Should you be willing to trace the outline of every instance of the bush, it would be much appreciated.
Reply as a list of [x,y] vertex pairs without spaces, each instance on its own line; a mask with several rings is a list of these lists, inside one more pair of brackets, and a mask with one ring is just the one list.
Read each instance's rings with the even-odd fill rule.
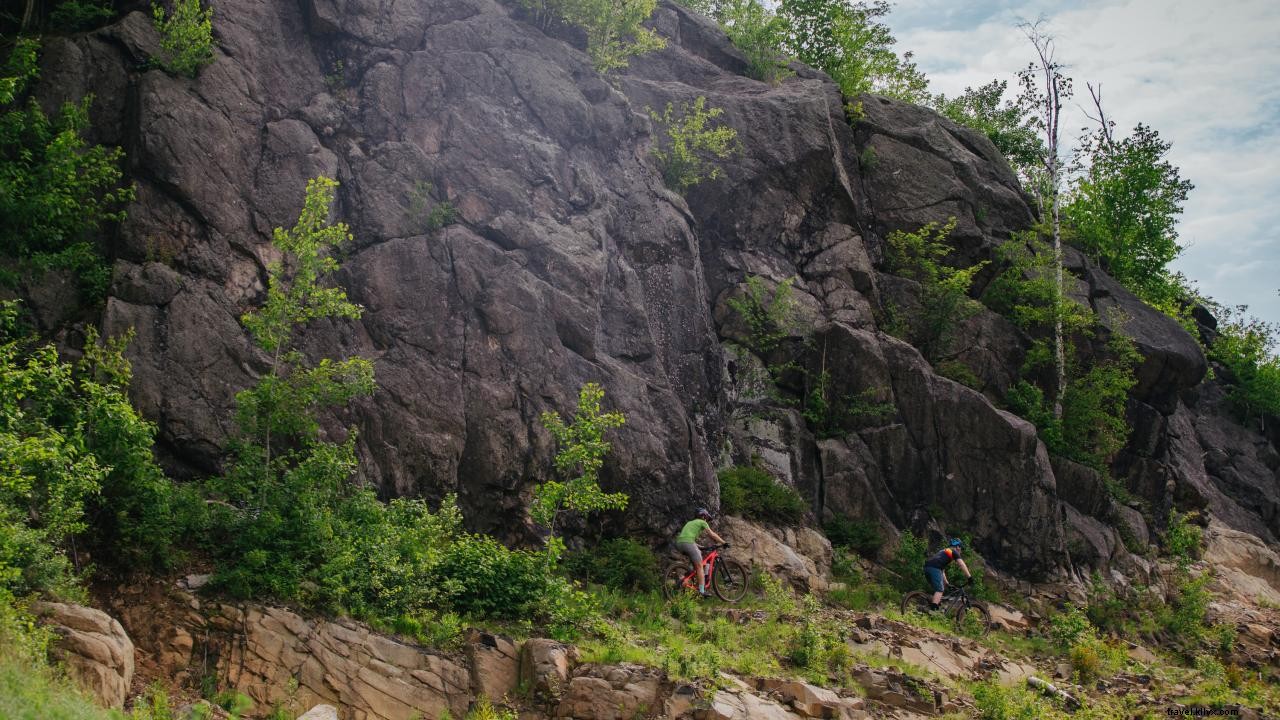
[[778,483],[766,472],[756,467],[748,466],[735,466],[719,472],[721,504],[723,512],[753,519],[787,525],[794,525],[801,521],[807,509],[807,503],[794,489]]
[[665,48],[666,41],[641,24],[652,15],[657,0],[522,0],[526,7],[534,10],[544,17],[554,17],[583,29],[587,38],[587,51],[597,72],[604,73],[627,67],[629,57]]
[[645,545],[629,538],[615,538],[602,542],[599,546],[572,553],[566,557],[562,567],[568,577],[598,583],[618,590],[644,592],[658,589],[660,584],[660,572],[656,555]]
[[1053,644],[1062,652],[1067,652],[1073,646],[1094,636],[1094,629],[1084,612],[1072,605],[1068,605],[1064,611],[1054,615],[1049,620],[1048,635]]
[[[68,270],[75,274],[86,297],[95,300],[102,298],[110,281],[110,270],[98,252],[94,237],[104,224],[124,219],[123,207],[134,198],[133,186],[122,186],[123,151],[85,142],[93,96],[86,96],[77,103],[65,103],[56,117],[50,118],[33,99],[23,105],[16,104],[25,88],[37,76],[37,42],[19,38],[0,78],[0,106],[6,106],[0,118],[0,253],[19,261],[18,273]],[[16,284],[17,274],[6,271],[6,284]]]
[[715,19],[732,43],[741,51],[748,61],[748,75],[763,82],[776,83],[791,74],[786,65],[787,57],[783,48],[787,38],[787,23],[756,0],[706,0],[689,2],[690,7]]
[[919,590],[924,588],[923,568],[928,549],[925,539],[916,537],[911,531],[906,531],[901,534],[893,556],[886,567],[893,576],[892,584],[902,591]]
[[111,0],[62,0],[54,8],[49,17],[49,22],[52,27],[61,30],[72,32],[86,30],[97,27],[114,18],[115,14]]
[[1275,354],[1280,333],[1280,327],[1246,315],[1247,308],[1240,306],[1233,309],[1223,309],[1217,336],[1208,351],[1209,358],[1222,367],[1221,379],[1228,383],[1228,398],[1236,414],[1246,421],[1265,417],[1280,418],[1280,359]]
[[1183,566],[1188,565],[1199,556],[1202,542],[1202,529],[1188,521],[1189,515],[1176,512],[1171,509],[1168,518],[1168,522],[1164,538],[1166,552]]
[[824,524],[824,530],[832,545],[838,548],[848,548],[867,558],[874,558],[886,542],[877,522],[853,518],[842,514],[836,514]]
[[162,55],[159,63],[166,71],[194,78],[201,68],[213,62],[214,40],[212,34],[212,8],[203,8],[200,0],[173,0],[173,12],[169,16],[162,5],[157,3],[152,6],[154,24],[161,37]]
[[978,312],[982,307],[967,295],[976,274],[988,264],[984,261],[967,268],[953,268],[942,262],[952,249],[945,241],[957,223],[954,217],[943,226],[931,222],[913,233],[894,231],[887,237],[886,267],[888,271],[916,281],[920,284],[920,312],[911,318],[907,331],[908,339],[933,363],[950,353],[955,329],[962,322]]
[[700,96],[691,104],[686,104],[677,112],[669,102],[661,114],[648,107],[648,112],[653,122],[661,127],[666,137],[658,142],[652,152],[668,187],[680,193],[705,180],[714,180],[724,175],[716,161],[727,158],[737,150],[737,134],[734,128],[713,123],[724,111],[719,108],[705,108],[706,98]]

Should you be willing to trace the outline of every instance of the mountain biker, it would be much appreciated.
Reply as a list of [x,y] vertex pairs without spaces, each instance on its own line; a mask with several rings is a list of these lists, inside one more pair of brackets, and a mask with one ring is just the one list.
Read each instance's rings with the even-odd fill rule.
[[926,560],[924,564],[924,573],[928,582],[934,591],[930,603],[930,609],[935,611],[939,609],[944,590],[947,584],[945,570],[952,561],[956,562],[967,578],[972,578],[971,574],[964,561],[960,556],[962,551],[963,543],[959,538],[953,538],[948,541],[948,546],[942,549]]
[[709,521],[713,520],[713,515],[705,507],[699,507],[696,512],[696,517],[685,524],[675,538],[675,544],[678,550],[688,556],[692,561],[698,576],[698,591],[703,598],[707,597],[705,577],[705,573],[702,563],[702,555],[701,550],[697,544],[697,539],[705,531],[717,544],[728,545],[720,536],[710,529]]

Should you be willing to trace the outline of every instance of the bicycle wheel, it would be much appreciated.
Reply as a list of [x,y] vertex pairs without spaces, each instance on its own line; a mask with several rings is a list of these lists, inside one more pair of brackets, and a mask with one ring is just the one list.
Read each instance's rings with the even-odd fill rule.
[[963,627],[967,616],[975,618],[978,623],[981,630],[985,632],[991,629],[992,622],[989,610],[984,604],[977,602],[968,602],[970,603],[958,602],[953,613],[953,620],[958,627]]
[[716,595],[725,602],[734,603],[742,599],[747,591],[748,578],[745,568],[739,562],[729,559],[721,558],[717,563],[714,571],[711,584]]
[[920,591],[911,591],[904,595],[901,602],[901,611],[905,614],[912,611],[920,613],[929,612],[932,593],[927,593]]
[[668,566],[662,577],[662,589],[664,597],[668,600],[672,600],[683,592],[697,591],[685,582],[685,578],[693,572],[690,564],[686,562],[674,562]]

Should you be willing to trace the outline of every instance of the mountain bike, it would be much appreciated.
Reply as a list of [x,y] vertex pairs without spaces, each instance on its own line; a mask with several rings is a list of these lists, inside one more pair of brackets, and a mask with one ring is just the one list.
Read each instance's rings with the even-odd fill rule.
[[[709,585],[716,595],[725,602],[733,603],[742,599],[747,591],[748,581],[745,568],[739,563],[722,555],[721,550],[730,547],[726,544],[700,548],[703,554],[702,566]],[[663,594],[669,601],[683,593],[697,593],[697,575],[688,559],[671,563],[663,574]]]
[[[978,621],[984,631],[992,627],[990,612],[985,604],[973,598],[967,593],[966,588],[970,583],[967,581],[962,583],[949,584],[944,591],[940,604],[942,614],[950,618],[957,625],[962,625],[967,615],[976,615]],[[912,610],[922,613],[931,612],[930,603],[933,592],[911,591],[904,595],[901,602],[901,609],[904,614]]]

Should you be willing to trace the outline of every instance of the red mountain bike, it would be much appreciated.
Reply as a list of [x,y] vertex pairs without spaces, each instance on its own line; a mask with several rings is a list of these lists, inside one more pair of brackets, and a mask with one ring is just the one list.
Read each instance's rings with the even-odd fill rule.
[[[722,556],[720,550],[727,548],[728,544],[700,548],[703,554],[702,566],[709,583],[715,594],[723,601],[732,603],[743,599],[747,589],[747,576],[745,568],[736,561]],[[663,574],[663,594],[669,601],[683,593],[697,593],[697,575],[688,559],[671,563]]]

